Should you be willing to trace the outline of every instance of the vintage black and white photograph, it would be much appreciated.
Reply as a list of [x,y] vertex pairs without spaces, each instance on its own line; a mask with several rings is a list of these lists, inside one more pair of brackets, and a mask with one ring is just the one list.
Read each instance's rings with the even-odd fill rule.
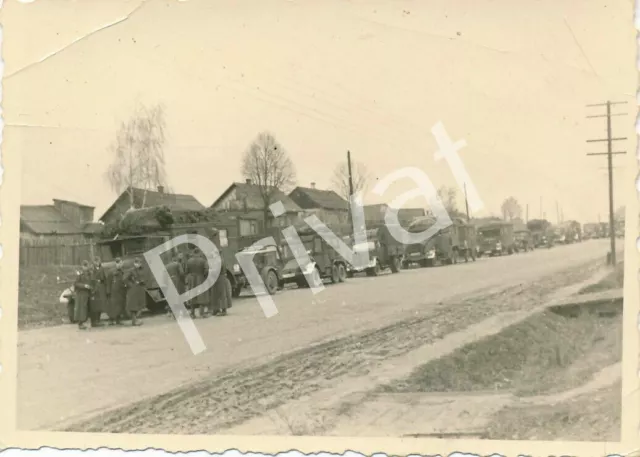
[[17,239],[2,241],[15,246],[16,264],[2,263],[3,275],[16,270],[16,296],[16,313],[15,429],[19,431],[129,434],[351,437],[611,442],[623,441],[624,410],[638,406],[625,396],[623,338],[628,302],[625,266],[636,262],[633,248],[638,219],[633,193],[636,171],[636,53],[632,1],[547,2],[410,0],[116,1],[7,2],[4,12],[4,157],[19,157],[3,172],[8,183],[20,180],[13,201]]

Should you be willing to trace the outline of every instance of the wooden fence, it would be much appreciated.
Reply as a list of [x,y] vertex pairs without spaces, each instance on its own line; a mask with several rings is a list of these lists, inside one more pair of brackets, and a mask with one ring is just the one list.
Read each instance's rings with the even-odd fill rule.
[[68,240],[54,238],[40,240],[20,239],[20,251],[19,260],[20,266],[68,265],[80,265],[83,260],[92,260],[95,250],[95,246],[91,241],[85,240]]

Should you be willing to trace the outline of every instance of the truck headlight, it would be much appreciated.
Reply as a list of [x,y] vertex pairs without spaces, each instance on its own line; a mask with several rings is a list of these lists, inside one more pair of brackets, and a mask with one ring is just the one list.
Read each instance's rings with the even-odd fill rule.
[[434,249],[432,249],[427,252],[427,258],[431,259],[434,258],[435,258],[436,253]]
[[235,273],[239,273],[240,271],[240,266],[238,264],[234,264],[233,267],[234,274]]
[[497,242],[496,245],[496,249],[498,249],[498,250],[502,248],[501,242]]
[[305,275],[309,275],[309,274],[313,273],[315,267],[313,263],[308,263],[310,264],[307,264],[303,271]]

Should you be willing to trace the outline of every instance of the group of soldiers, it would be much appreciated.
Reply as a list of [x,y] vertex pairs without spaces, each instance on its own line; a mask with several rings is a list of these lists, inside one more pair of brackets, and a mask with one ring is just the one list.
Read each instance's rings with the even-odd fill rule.
[[[145,285],[147,281],[141,257],[135,258],[132,268],[125,269],[121,258],[115,258],[115,269],[107,274],[99,257],[95,257],[92,263],[84,261],[74,283],[74,300],[73,321],[77,323],[81,330],[89,329],[88,322],[94,327],[101,327],[105,325],[101,320],[102,313],[107,313],[109,325],[123,325],[124,316],[130,316],[133,327],[141,325],[140,314],[146,307],[146,292]],[[165,280],[172,281],[179,295],[203,283],[211,272],[209,261],[202,252],[195,248],[186,254],[178,253],[166,266],[167,276]],[[190,310],[191,317],[195,318],[197,309],[201,318],[205,318],[211,315],[225,316],[232,303],[232,297],[227,278],[223,272],[226,271],[224,261],[220,256],[221,266],[220,272],[212,288],[191,299],[186,305]],[[166,313],[175,318],[168,304]]]
[[[172,281],[179,295],[204,283],[208,275],[212,273],[209,262],[204,253],[196,248],[185,254],[179,252],[166,266],[168,279]],[[220,255],[220,272],[212,287],[208,290],[191,299],[187,304],[190,309],[191,318],[196,318],[196,309],[202,319],[211,316],[226,316],[228,308],[232,306],[232,296],[228,281],[224,273],[226,269],[224,260]],[[167,313],[175,318],[169,305],[167,305]]]
[[125,271],[122,260],[118,257],[115,261],[116,269],[107,276],[100,258],[96,256],[91,264],[87,259],[82,264],[82,268],[78,273],[74,286],[74,320],[82,331],[88,328],[87,321],[91,322],[91,327],[100,327],[105,325],[101,320],[102,313],[107,313],[110,325],[121,325],[126,314],[130,315],[133,327],[143,324],[139,318],[140,313],[146,306],[146,298],[145,281],[142,266],[142,260],[138,258],[134,259],[133,267]]

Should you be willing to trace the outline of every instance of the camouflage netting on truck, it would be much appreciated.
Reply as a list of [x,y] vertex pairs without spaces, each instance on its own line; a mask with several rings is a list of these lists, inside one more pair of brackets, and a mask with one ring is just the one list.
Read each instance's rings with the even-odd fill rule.
[[224,217],[219,213],[209,208],[198,211],[190,210],[172,209],[166,206],[155,206],[141,209],[133,209],[126,212],[117,224],[106,226],[103,232],[103,236],[110,238],[116,235],[141,235],[168,229],[175,225],[183,225],[200,223],[205,222],[224,222]]

